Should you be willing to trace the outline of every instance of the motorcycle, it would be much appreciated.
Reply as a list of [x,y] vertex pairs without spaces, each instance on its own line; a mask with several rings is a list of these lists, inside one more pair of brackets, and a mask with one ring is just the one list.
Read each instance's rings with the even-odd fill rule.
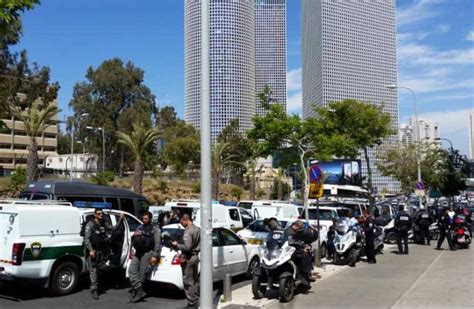
[[291,246],[288,241],[288,237],[281,231],[276,230],[271,232],[268,236],[265,246],[259,248],[260,262],[260,266],[255,269],[252,281],[252,293],[256,299],[260,299],[264,297],[266,288],[271,289],[277,284],[279,298],[281,302],[288,302],[293,299],[296,288],[300,286],[303,282],[298,277],[298,269],[293,260],[292,257],[296,250],[295,247]]
[[429,229],[429,233],[431,241],[432,240],[437,240],[439,237],[439,229],[438,224],[437,222],[433,222],[430,226]]
[[384,243],[385,235],[384,228],[379,226],[376,226],[375,229],[375,234],[374,245],[376,252],[380,252],[382,251],[384,247]]
[[360,257],[363,246],[361,239],[358,232],[355,227],[350,225],[349,219],[345,218],[346,219],[338,219],[336,227],[336,232],[334,238],[334,263],[339,265],[348,263],[347,264],[353,267],[355,266]]
[[395,220],[393,219],[391,220],[390,220],[388,224],[383,227],[384,233],[384,242],[388,244],[396,244],[397,241],[395,227]]
[[452,237],[454,246],[458,248],[468,248],[471,242],[471,239],[469,231],[466,226],[466,222],[465,217],[464,215],[456,215],[454,218],[453,222],[452,233]]

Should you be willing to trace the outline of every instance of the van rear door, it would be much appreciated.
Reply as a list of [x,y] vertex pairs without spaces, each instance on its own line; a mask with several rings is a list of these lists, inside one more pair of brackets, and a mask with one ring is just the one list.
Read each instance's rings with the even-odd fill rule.
[[4,271],[8,273],[11,267],[12,257],[12,249],[14,241],[18,238],[18,214],[14,207],[4,206],[0,206],[0,274]]

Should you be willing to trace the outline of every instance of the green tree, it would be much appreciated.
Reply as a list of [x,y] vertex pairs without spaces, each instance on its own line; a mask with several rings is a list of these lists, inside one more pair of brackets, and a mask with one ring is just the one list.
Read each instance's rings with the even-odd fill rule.
[[175,126],[168,128],[164,133],[164,137],[166,142],[162,154],[162,167],[171,166],[174,171],[178,174],[183,174],[190,164],[197,165],[200,163],[200,138],[198,133],[193,126],[187,124],[182,121],[178,121]]
[[[129,132],[133,129],[133,123],[139,120],[145,126],[151,127],[151,121],[155,107],[155,98],[150,89],[144,85],[144,71],[136,66],[131,62],[124,63],[121,59],[116,58],[104,61],[98,68],[89,67],[86,74],[86,81],[76,83],[73,90],[73,97],[69,105],[74,110],[74,115],[89,114],[89,116],[82,118],[76,128],[80,139],[89,136],[89,150],[102,156],[102,134],[88,132],[85,126],[102,127],[105,133],[106,157],[106,168],[117,171],[120,167],[121,160],[124,156],[117,138],[116,131]],[[132,157],[131,153],[124,158]]]
[[229,153],[230,143],[214,143],[211,154],[211,172],[212,170],[213,195],[214,199],[219,200],[219,186],[222,176],[232,165],[238,163],[234,160],[237,158],[237,154],[233,154]]
[[288,115],[281,105],[277,104],[269,105],[267,112],[264,116],[254,116],[253,121],[254,127],[248,132],[248,136],[255,141],[260,141],[256,145],[258,154],[265,157],[278,150],[286,150],[292,153],[294,158],[299,161],[300,168],[303,172],[303,197],[305,208],[308,204],[308,193],[307,189],[308,177],[308,171],[306,165],[307,160],[311,158],[322,160],[330,158],[334,155],[342,155],[346,153],[347,145],[347,139],[343,136],[326,130],[326,125],[323,120],[312,118],[302,119],[297,115]]
[[5,44],[16,44],[18,41],[21,34],[22,25],[21,20],[21,14],[28,10],[32,10],[35,5],[39,4],[40,0],[2,0],[0,3],[0,40]]
[[448,197],[452,197],[460,194],[460,192],[466,189],[466,180],[463,174],[462,166],[459,166],[459,162],[456,162],[455,151],[448,151],[442,150],[442,157],[441,170],[439,174],[440,178],[439,190],[444,196]]
[[327,108],[320,108],[316,109],[325,125],[325,130],[331,134],[337,134],[343,136],[347,139],[347,155],[352,158],[356,158],[360,150],[363,152],[367,167],[367,185],[369,192],[371,208],[374,206],[372,175],[372,169],[369,157],[369,148],[379,145],[388,137],[396,133],[393,128],[390,115],[383,111],[383,106],[377,106],[373,104],[361,102],[353,99],[347,99],[342,101],[329,103]]
[[277,179],[274,179],[273,186],[272,185],[271,199],[276,199],[280,201],[285,200],[287,200],[292,190],[292,187],[287,183]]
[[156,117],[156,126],[161,130],[166,130],[166,129],[174,127],[179,120],[177,116],[177,114],[173,106],[166,106],[158,110]]
[[103,171],[98,173],[95,176],[91,177],[91,183],[99,185],[107,185],[114,181],[115,177],[115,173],[112,171]]
[[154,142],[159,136],[159,132],[154,129],[148,129],[140,122],[133,125],[133,131],[129,134],[122,132],[117,132],[118,140],[119,143],[127,147],[132,153],[134,160],[134,168],[133,187],[135,193],[142,194],[142,186],[146,159],[152,148]]
[[26,169],[22,167],[17,167],[13,173],[12,173],[8,189],[9,190],[11,195],[14,196],[20,192],[24,189],[27,182]]
[[30,144],[28,146],[27,169],[27,181],[30,182],[38,179],[38,164],[39,160],[38,155],[38,150],[37,137],[41,135],[44,130],[51,126],[51,119],[55,118],[58,111],[57,107],[54,105],[48,105],[44,106],[40,101],[33,103],[31,107],[25,110],[17,106],[11,106],[10,110],[14,117],[18,119],[24,123],[25,130],[30,140]]

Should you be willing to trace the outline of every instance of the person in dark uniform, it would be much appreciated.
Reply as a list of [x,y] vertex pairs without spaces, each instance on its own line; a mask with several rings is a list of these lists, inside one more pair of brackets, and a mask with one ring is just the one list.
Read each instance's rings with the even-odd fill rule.
[[296,250],[294,256],[295,263],[298,269],[298,276],[302,283],[305,288],[311,288],[310,282],[311,280],[312,262],[311,243],[317,239],[317,232],[313,229],[309,228],[305,229],[303,222],[298,220],[292,223],[289,228],[286,229],[285,234],[288,238],[289,245],[293,246]]
[[84,239],[85,253],[89,270],[91,285],[91,295],[93,299],[98,300],[99,298],[98,286],[99,276],[99,269],[105,265],[110,255],[110,237],[112,232],[117,231],[120,233],[120,228],[123,227],[122,221],[126,218],[124,213],[120,213],[120,219],[116,226],[113,227],[103,219],[103,210],[97,207],[94,211],[94,219],[88,222],[85,227]]
[[327,259],[333,259],[334,251],[335,253],[334,242],[335,235],[336,233],[337,219],[333,219],[332,221],[333,223],[329,228],[327,234]]
[[[399,208],[399,212],[395,219],[395,228],[397,239],[398,250],[398,254],[408,254],[408,233],[412,226],[412,220],[409,214],[404,211],[404,206],[400,204]],[[403,246],[401,245],[403,241]]]
[[143,285],[150,275],[152,266],[158,264],[160,258],[162,246],[161,241],[161,234],[160,229],[152,225],[152,213],[148,212],[143,213],[142,220],[143,224],[137,228],[132,237],[132,246],[135,251],[135,253],[129,266],[129,275],[130,283],[132,288],[130,302],[139,302],[147,296],[143,288]]
[[182,269],[184,289],[188,304],[188,308],[198,308],[199,302],[199,277],[198,272],[200,245],[200,228],[194,225],[191,218],[188,214],[183,214],[180,220],[181,225],[185,228],[183,239],[184,244],[180,244],[175,240],[171,241],[171,245],[177,250],[181,250],[181,254],[185,255],[181,265]]
[[374,245],[375,237],[375,225],[373,216],[367,211],[366,210],[364,214],[366,219],[364,225],[363,224],[363,229],[365,237],[365,250],[367,258],[367,262],[370,264],[374,264],[376,263],[376,259],[375,244]]
[[425,209],[420,209],[417,213],[415,219],[416,224],[419,226],[421,239],[422,244],[425,244],[425,238],[426,240],[426,245],[430,245],[431,236],[430,238],[429,228],[433,221],[433,219],[429,212]]
[[436,249],[441,251],[441,246],[446,238],[447,239],[450,250],[454,251],[455,250],[451,236],[450,230],[451,228],[452,221],[449,215],[449,209],[447,208],[442,209],[442,210],[438,219],[439,235],[439,237]]

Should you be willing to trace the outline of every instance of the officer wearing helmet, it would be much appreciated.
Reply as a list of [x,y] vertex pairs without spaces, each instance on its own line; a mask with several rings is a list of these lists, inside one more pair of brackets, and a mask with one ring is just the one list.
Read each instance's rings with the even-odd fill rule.
[[[403,205],[399,205],[399,212],[395,219],[395,227],[397,239],[398,250],[398,254],[404,254],[408,255],[408,233],[412,226],[412,220],[409,214],[405,212]],[[403,242],[403,247],[402,245]]]

